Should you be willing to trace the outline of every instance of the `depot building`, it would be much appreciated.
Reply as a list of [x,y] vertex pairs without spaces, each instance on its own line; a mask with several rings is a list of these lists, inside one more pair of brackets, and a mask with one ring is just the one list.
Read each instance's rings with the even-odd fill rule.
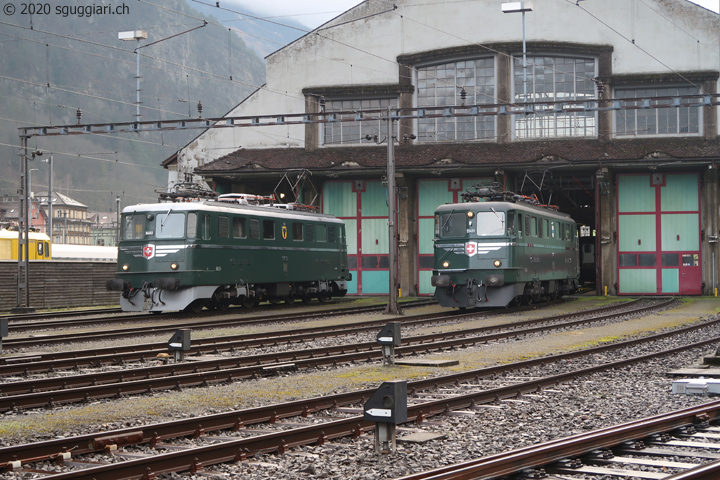
[[[584,264],[592,267],[585,280],[603,295],[715,295],[720,271],[718,181],[719,152],[717,95],[720,66],[718,15],[686,0],[542,0],[504,3],[496,0],[396,2],[368,0],[267,57],[267,82],[229,111],[228,117],[259,117],[256,127],[210,128],[164,162],[174,180],[194,171],[221,193],[271,193],[278,189],[345,221],[353,281],[349,292],[360,294],[388,294],[389,245],[398,250],[398,287],[403,295],[432,295],[433,213],[438,205],[460,201],[460,195],[475,184],[492,185],[557,206],[579,222]],[[388,237],[387,161],[392,160],[395,171],[398,237],[392,243]],[[283,122],[283,115],[304,115],[320,121]],[[312,182],[292,181],[301,170]]]

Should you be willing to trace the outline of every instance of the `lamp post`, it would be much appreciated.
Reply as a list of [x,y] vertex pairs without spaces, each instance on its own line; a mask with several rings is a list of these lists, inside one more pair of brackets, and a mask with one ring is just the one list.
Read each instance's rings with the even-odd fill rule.
[[533,6],[532,2],[520,1],[522,2],[508,2],[502,4],[502,13],[522,13],[522,29],[523,69],[523,99],[524,103],[527,103],[527,72],[526,49],[525,20],[525,13],[533,10]]
[[146,31],[141,30],[118,32],[118,40],[128,41],[135,40],[138,42],[138,47],[133,51],[136,55],[136,121],[140,122],[140,73],[139,50],[141,49],[178,36],[208,25],[208,21],[204,21],[203,25],[184,31],[142,46],[139,45],[140,40],[147,39],[148,35]]
[[140,77],[139,46],[140,40],[147,39],[148,35],[146,31],[140,30],[135,31],[118,32],[118,39],[120,40],[127,41],[136,40],[138,44],[138,48],[135,49],[136,59],[136,121],[140,121]]

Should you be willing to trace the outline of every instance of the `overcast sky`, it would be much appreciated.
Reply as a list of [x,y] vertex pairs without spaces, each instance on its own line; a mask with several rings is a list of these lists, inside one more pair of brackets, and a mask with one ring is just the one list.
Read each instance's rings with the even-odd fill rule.
[[[309,28],[314,28],[333,18],[347,10],[362,2],[362,0],[264,0],[259,2],[255,0],[224,0],[223,2],[249,7],[262,15],[275,16],[286,18],[293,18]],[[718,12],[719,0],[689,0],[711,10]],[[278,21],[283,21],[279,17]]]

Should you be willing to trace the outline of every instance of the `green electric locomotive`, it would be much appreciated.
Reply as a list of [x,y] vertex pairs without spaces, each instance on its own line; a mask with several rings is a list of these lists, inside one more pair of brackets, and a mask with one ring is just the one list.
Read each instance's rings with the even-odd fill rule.
[[527,303],[574,292],[579,286],[578,246],[576,224],[569,216],[554,209],[541,206],[533,199],[506,192],[497,192],[491,189],[479,189],[475,192],[463,194],[468,203],[449,204],[438,207],[435,212],[434,269],[431,280],[439,304],[444,307],[504,307],[512,303]]
[[331,297],[345,295],[352,275],[348,270],[344,222],[332,216],[296,209],[295,205],[261,204],[255,196],[233,194],[220,197],[216,200],[175,203],[144,204],[126,207],[123,211],[121,225],[122,236],[118,251],[118,267],[116,278],[108,281],[107,289],[121,292],[120,304],[123,311],[145,311],[188,310],[198,312],[204,307],[224,309],[231,305],[253,306],[262,301],[293,303],[297,300],[309,301],[314,298],[324,302]]

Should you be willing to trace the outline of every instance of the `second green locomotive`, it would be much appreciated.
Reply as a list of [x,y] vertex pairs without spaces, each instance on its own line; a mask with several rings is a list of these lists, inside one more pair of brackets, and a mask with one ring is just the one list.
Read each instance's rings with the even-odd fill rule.
[[579,267],[576,223],[567,215],[550,208],[540,206],[531,199],[507,192],[497,192],[491,189],[479,189],[475,192],[464,195],[468,203],[449,204],[438,207],[435,212],[434,269],[431,281],[436,290],[435,296],[442,307],[504,307],[512,303],[518,304],[573,293],[579,287]]

